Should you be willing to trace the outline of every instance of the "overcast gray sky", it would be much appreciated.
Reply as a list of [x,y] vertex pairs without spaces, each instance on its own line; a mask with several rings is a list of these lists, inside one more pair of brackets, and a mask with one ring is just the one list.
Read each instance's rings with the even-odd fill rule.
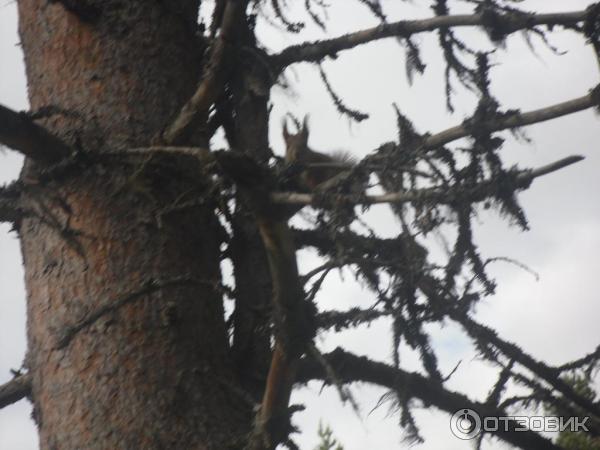
[[[520,197],[530,220],[531,232],[525,233],[512,229],[492,215],[482,215],[476,235],[484,256],[507,256],[525,263],[539,274],[539,280],[514,266],[498,265],[492,269],[499,283],[498,293],[477,308],[478,319],[497,328],[505,338],[518,342],[524,350],[551,363],[561,363],[584,355],[600,344],[599,305],[594,287],[599,267],[597,255],[600,249],[600,203],[596,197],[600,190],[599,119],[593,112],[587,111],[526,129],[533,145],[509,140],[502,151],[507,161],[527,167],[543,165],[571,154],[583,154],[586,161],[538,180]],[[420,131],[435,132],[462,121],[472,110],[474,99],[467,94],[459,96],[455,115],[448,114],[444,108],[441,59],[433,37],[419,37],[428,73],[409,86],[404,73],[404,54],[393,40],[369,44],[323,64],[337,92],[347,98],[350,105],[371,114],[370,121],[351,125],[335,111],[315,71],[302,64],[287,73],[297,83],[298,99],[274,90],[274,119],[289,111],[302,115],[310,113],[310,146],[323,151],[343,148],[362,156],[396,135],[392,102],[396,102],[404,114],[412,118]],[[534,109],[583,95],[600,81],[598,67],[589,46],[571,32],[558,31],[550,41],[566,53],[559,57],[540,47],[534,56],[519,35],[509,38],[507,50],[496,54],[492,91],[507,108]],[[330,424],[346,450],[403,448],[397,415],[390,414],[386,404],[372,411],[384,391],[363,385],[352,388],[361,405],[360,414],[341,404],[335,391],[312,384],[296,393],[293,400],[306,403],[308,409],[295,418],[304,433],[297,439],[304,450],[310,450],[315,444],[319,419]],[[25,295],[17,236],[2,224],[0,238],[0,383],[10,379],[10,368],[19,368],[25,351]],[[433,331],[442,370],[448,374],[458,361],[463,362],[447,385],[482,400],[495,381],[495,370],[475,359],[474,351],[458,331],[449,327]],[[16,3],[3,1],[0,5],[0,103],[16,109],[27,109],[26,86],[16,27]],[[318,342],[324,351],[340,345],[377,359],[389,360],[391,349],[388,324],[383,322],[366,329],[325,336]],[[0,450],[37,450],[37,438],[27,401],[0,410]],[[471,449],[471,445],[450,435],[448,415],[430,410],[419,410],[416,417],[427,442],[420,449]],[[367,301],[369,297],[348,273],[346,277],[331,276],[319,299],[320,308],[347,307]],[[332,11],[332,35],[375,24],[362,6],[346,1]],[[529,0],[524,3],[531,9],[551,11],[584,9],[591,1]],[[429,16],[428,10],[390,0],[383,3],[391,19]],[[0,154],[0,183],[17,178],[22,160],[15,152]],[[398,226],[384,208],[374,208],[369,217],[382,232],[392,233]],[[281,48],[293,42],[269,27],[262,27],[260,36],[273,48]],[[272,145],[280,154],[283,149],[278,119],[272,124]],[[419,369],[417,358],[406,350],[403,354],[403,368]],[[318,263],[312,254],[301,253],[300,268],[308,270]],[[485,43],[483,34],[469,31],[462,34]],[[320,36],[316,29],[308,29],[302,38],[314,39]],[[497,443],[487,443],[483,448],[503,448]]]

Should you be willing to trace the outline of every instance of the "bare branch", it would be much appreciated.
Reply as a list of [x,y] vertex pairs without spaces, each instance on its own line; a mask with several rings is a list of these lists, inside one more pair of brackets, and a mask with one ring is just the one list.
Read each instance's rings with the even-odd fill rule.
[[570,156],[533,170],[529,174],[525,173],[523,175],[523,180],[529,178],[529,180],[546,175],[581,161],[586,158],[578,154]]
[[[389,388],[393,391],[421,400],[425,405],[433,405],[441,410],[452,414],[461,409],[468,408],[473,410],[483,417],[503,417],[507,416],[506,412],[490,405],[473,401],[461,393],[448,390],[438,382],[427,378],[417,373],[405,371],[380,362],[374,361],[366,357],[360,357],[339,348],[323,356],[342,383],[365,382]],[[503,427],[498,427],[498,431],[492,433],[497,437],[513,445],[530,450],[558,450],[562,448],[555,445],[549,440],[532,431],[520,432],[513,431],[518,424],[510,420],[506,423],[509,431],[504,431]],[[311,380],[319,380],[328,381],[326,370],[320,362],[303,358],[297,378],[299,382],[307,382]]]
[[[523,113],[516,112],[494,121],[477,125],[485,130],[491,132],[539,123],[584,110],[598,105],[598,93],[600,86],[598,86],[587,95],[543,108]],[[423,146],[427,149],[437,148],[455,140],[471,135],[468,125],[463,124],[448,129],[436,134],[430,136],[425,139]]]
[[243,17],[248,0],[228,0],[224,11],[220,28],[220,33],[213,43],[210,58],[204,72],[202,80],[193,95],[183,107],[174,121],[163,133],[159,141],[165,144],[173,144],[184,143],[195,125],[203,121],[207,121],[209,108],[219,97],[227,80],[232,64],[232,49],[236,34],[240,28],[240,21]]
[[44,128],[34,123],[26,114],[16,112],[0,105],[0,143],[33,159],[47,164],[59,161],[72,153],[72,149],[63,141],[49,132]]
[[17,376],[10,381],[0,386],[0,409],[15,403],[29,395],[31,390],[31,374],[23,374]]
[[[436,29],[452,27],[481,27],[486,25],[482,14],[475,14],[471,15],[460,15],[438,16],[426,19],[418,20],[401,21],[385,24],[351,33],[327,40],[312,42],[291,46],[272,57],[276,69],[281,70],[293,63],[304,61],[316,62],[327,56],[332,56],[343,50],[347,50],[369,42],[389,37],[398,36],[407,38],[416,33],[429,32]],[[506,27],[511,33],[520,30],[538,25],[574,25],[586,19],[586,10],[572,12],[541,14],[525,14],[521,15],[509,14],[501,16],[506,22]]]
[[78,333],[93,324],[98,320],[106,315],[114,312],[126,305],[155,292],[170,287],[175,287],[187,285],[202,285],[215,288],[219,285],[208,281],[196,280],[186,277],[177,277],[166,280],[158,280],[151,278],[144,281],[138,289],[125,293],[122,297],[108,301],[102,306],[75,324],[67,325],[59,334],[56,345],[56,349],[61,349],[67,346]]
[[[494,180],[490,179],[468,188],[457,188],[437,187],[420,189],[407,192],[396,192],[377,195],[367,195],[359,197],[348,195],[335,196],[338,200],[351,204],[369,204],[392,203],[397,204],[425,200],[445,204],[455,201],[460,194],[473,202],[481,201],[489,197],[497,186]],[[574,155],[534,170],[520,172],[515,180],[515,188],[525,188],[536,178],[550,173],[585,159],[581,156]],[[271,193],[272,202],[280,204],[307,205],[312,204],[315,199],[315,194],[288,192]]]

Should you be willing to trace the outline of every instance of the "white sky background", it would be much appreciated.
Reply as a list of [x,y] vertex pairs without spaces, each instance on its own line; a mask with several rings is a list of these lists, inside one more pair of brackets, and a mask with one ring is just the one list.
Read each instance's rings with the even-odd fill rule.
[[[600,249],[600,203],[596,197],[600,190],[599,120],[590,110],[526,129],[534,144],[506,142],[503,153],[508,164],[518,163],[523,167],[540,166],[574,153],[587,156],[583,162],[538,180],[520,198],[530,220],[531,232],[523,233],[490,215],[481,215],[477,236],[483,257],[508,256],[527,264],[540,275],[539,281],[519,268],[500,264],[492,268],[498,282],[497,295],[484,301],[477,309],[479,319],[499,330],[503,337],[519,343],[525,351],[554,365],[582,356],[600,344],[600,310],[595,283],[599,267],[597,254]],[[288,110],[301,116],[310,112],[310,146],[321,151],[345,148],[362,157],[384,141],[395,139],[396,132],[392,101],[414,122],[420,132],[435,132],[459,123],[472,112],[474,97],[463,93],[455,99],[456,115],[445,112],[441,60],[433,38],[422,35],[419,39],[428,68],[424,77],[416,77],[413,86],[407,85],[404,68],[404,53],[392,39],[360,47],[324,64],[336,92],[346,98],[349,106],[370,113],[369,121],[351,125],[335,111],[315,71],[304,63],[289,73],[300,95],[296,100],[275,89],[271,144],[280,155],[283,150],[279,119]],[[517,34],[509,39],[507,53],[498,51],[494,61],[502,64],[493,69],[492,91],[506,108],[535,109],[583,95],[600,80],[597,64],[590,47],[574,34],[559,30],[550,41],[568,54],[557,57],[540,46],[535,57]],[[305,403],[308,408],[294,419],[304,432],[297,440],[303,450],[310,450],[316,443],[316,430],[320,418],[331,425],[346,450],[405,448],[395,415],[388,415],[387,404],[371,412],[384,391],[361,385],[353,389],[362,408],[357,416],[349,406],[343,407],[333,389],[325,389],[319,397],[320,385],[312,384],[295,395],[293,400]],[[20,367],[25,350],[25,298],[17,236],[2,224],[0,238],[0,383],[10,380],[10,368]],[[495,381],[495,370],[479,362],[463,336],[449,327],[435,331],[435,344],[443,373],[449,373],[459,360],[463,362],[447,385],[482,400]],[[26,86],[17,34],[16,3],[0,0],[0,103],[15,109],[27,109]],[[326,351],[341,345],[376,359],[389,360],[391,349],[388,323],[378,323],[369,328],[321,338],[320,347]],[[27,401],[0,410],[0,450],[37,450],[37,438]],[[459,441],[450,434],[448,414],[420,409],[416,415],[426,442],[417,449],[471,449],[471,443]],[[319,299],[320,308],[342,308],[367,301],[366,295],[348,273],[343,279],[333,274]],[[377,24],[362,6],[347,1],[334,3],[345,6],[332,9],[331,36]],[[431,16],[429,10],[390,0],[383,3],[391,20]],[[591,1],[530,0],[524,3],[531,9],[555,11],[584,9]],[[0,155],[0,184],[17,177],[22,159],[12,151]],[[368,214],[384,232],[391,233],[398,229],[394,219],[380,207]],[[269,27],[260,30],[264,41],[276,49],[294,42]],[[417,358],[406,350],[403,354],[403,369],[420,370]],[[301,270],[307,271],[317,263],[313,255],[302,253]],[[314,40],[321,35],[312,27],[302,37]],[[481,33],[466,32],[464,36],[486,41]],[[483,448],[505,448],[496,441],[490,441]]]

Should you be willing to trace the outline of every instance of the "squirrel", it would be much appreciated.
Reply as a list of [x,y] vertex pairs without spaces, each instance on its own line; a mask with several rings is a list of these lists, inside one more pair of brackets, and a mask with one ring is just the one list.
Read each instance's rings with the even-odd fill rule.
[[290,133],[287,126],[287,120],[283,120],[283,137],[286,145],[285,158],[285,162],[289,164],[299,163],[302,169],[299,179],[302,188],[310,192],[314,191],[318,186],[343,172],[347,172],[353,164],[352,158],[349,154],[342,152],[335,153],[330,155],[313,150],[308,145],[308,141],[309,131],[306,116],[301,127],[296,134]]

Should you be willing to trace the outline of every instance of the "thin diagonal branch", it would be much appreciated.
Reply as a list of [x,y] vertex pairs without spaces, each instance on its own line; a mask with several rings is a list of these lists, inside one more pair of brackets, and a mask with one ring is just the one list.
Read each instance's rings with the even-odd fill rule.
[[600,417],[600,406],[595,404],[594,402],[578,394],[572,386],[560,378],[561,371],[551,367],[525,353],[514,343],[501,339],[494,330],[466,316],[450,313],[450,317],[462,324],[465,329],[474,340],[483,340],[489,342],[506,355],[511,360],[519,363],[547,382],[555,389],[562,394],[569,400],[583,408],[586,412],[590,412]]
[[138,289],[125,293],[122,297],[108,301],[102,306],[75,324],[66,325],[57,338],[56,349],[60,349],[66,347],[78,333],[90,326],[103,317],[118,310],[124,306],[153,293],[166,288],[188,285],[202,285],[217,288],[217,284],[206,281],[193,279],[186,277],[178,277],[161,281],[151,278],[144,281]]
[[[492,195],[497,187],[497,181],[490,179],[467,188],[461,187],[456,188],[438,187],[419,189],[406,192],[395,192],[378,195],[367,195],[359,197],[348,195],[335,196],[338,200],[351,204],[369,204],[392,203],[398,204],[425,200],[442,204],[454,203],[460,195],[472,202],[482,201]],[[526,188],[533,179],[553,172],[585,159],[581,156],[571,156],[534,170],[520,172],[515,178],[514,183],[515,188]],[[279,192],[271,194],[271,199],[273,203],[281,204],[308,205],[313,203],[316,195],[312,194],[289,192]]]
[[[482,27],[487,24],[482,14],[458,15],[439,16],[418,20],[407,20],[384,24],[326,40],[311,42],[290,46],[271,58],[277,70],[281,70],[293,63],[304,61],[316,62],[327,56],[334,56],[340,51],[347,50],[369,42],[394,36],[409,37],[414,34],[450,27]],[[565,25],[572,26],[586,19],[586,10],[572,12],[541,14],[506,14],[498,18],[506,22],[505,28],[509,33],[539,25]]]
[[15,403],[29,395],[31,390],[31,375],[27,374],[23,374],[17,376],[8,382],[0,386],[0,409]]
[[203,121],[207,121],[209,109],[219,97],[226,83],[232,64],[232,51],[235,41],[236,35],[239,31],[248,0],[227,0],[220,27],[220,33],[213,43],[210,57],[201,81],[193,95],[183,107],[171,125],[166,128],[159,141],[165,144],[183,144],[195,126]]
[[[483,131],[493,132],[513,128],[529,125],[546,121],[588,109],[598,105],[598,98],[600,90],[600,86],[597,86],[587,95],[543,108],[522,113],[516,112],[496,120],[477,124],[477,127]],[[469,136],[472,132],[467,124],[463,124],[445,130],[430,136],[426,138],[423,144],[423,148],[430,149],[437,148],[455,140]]]
[[10,109],[0,105],[0,143],[37,161],[47,164],[56,162],[66,157],[72,153],[72,149],[63,141],[32,121],[26,114],[16,112]]
[[600,344],[595,350],[579,359],[570,362],[557,367],[554,369],[562,372],[566,371],[573,370],[580,368],[585,365],[588,365],[594,362],[600,360]]
[[[425,405],[433,405],[441,410],[452,414],[461,409],[468,408],[473,410],[483,417],[507,417],[506,412],[493,406],[473,401],[463,394],[446,389],[441,383],[427,378],[417,373],[405,371],[380,362],[374,361],[366,357],[360,357],[339,348],[323,356],[340,381],[344,383],[359,382],[365,382],[388,388],[392,390],[422,401]],[[518,424],[508,419],[507,424],[509,431],[504,431],[503,427],[498,427],[498,431],[492,433],[498,438],[513,445],[530,450],[558,450],[562,448],[555,445],[549,440],[532,431],[512,432]],[[328,381],[326,370],[320,362],[303,358],[297,377],[298,382],[307,382],[311,380],[319,380]]]

